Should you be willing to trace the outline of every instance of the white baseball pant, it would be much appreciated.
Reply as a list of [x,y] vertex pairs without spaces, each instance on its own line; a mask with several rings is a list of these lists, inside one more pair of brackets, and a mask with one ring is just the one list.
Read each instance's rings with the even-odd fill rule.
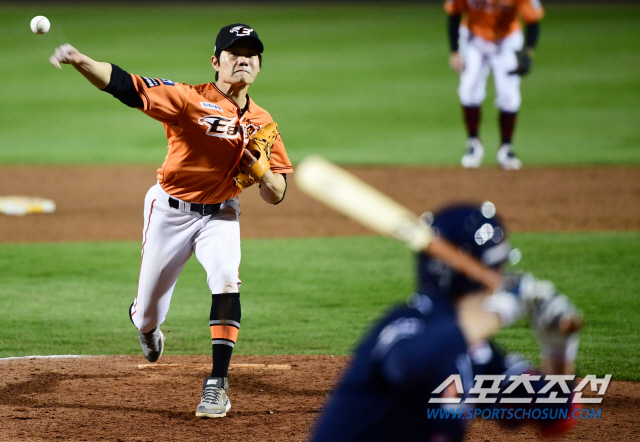
[[460,52],[464,62],[464,69],[461,74],[458,93],[462,106],[480,106],[486,97],[486,82],[491,70],[493,74],[496,93],[495,106],[502,111],[515,113],[519,110],[521,102],[520,86],[521,76],[508,73],[517,68],[517,62],[516,51],[523,49],[524,39],[522,31],[514,32],[498,42],[492,42],[471,34],[468,28],[460,26]]
[[240,213],[237,197],[223,202],[217,214],[204,216],[189,210],[189,203],[180,201],[178,210],[169,206],[169,195],[157,184],[148,191],[145,200],[142,257],[137,295],[131,311],[133,323],[140,331],[147,332],[163,323],[168,312],[173,291],[179,275],[193,252],[206,271],[208,284],[212,294],[227,293],[238,293],[241,282],[239,278],[239,267],[241,258],[239,217]]

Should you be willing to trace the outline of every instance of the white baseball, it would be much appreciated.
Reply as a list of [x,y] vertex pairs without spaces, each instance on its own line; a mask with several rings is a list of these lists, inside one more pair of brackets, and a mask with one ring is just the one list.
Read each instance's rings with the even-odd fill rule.
[[33,33],[40,34],[44,34],[48,32],[50,28],[50,23],[48,19],[44,16],[35,16],[31,21],[30,26]]

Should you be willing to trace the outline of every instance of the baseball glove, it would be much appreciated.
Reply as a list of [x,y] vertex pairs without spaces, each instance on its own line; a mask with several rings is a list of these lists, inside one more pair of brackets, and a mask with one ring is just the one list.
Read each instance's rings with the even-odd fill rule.
[[241,189],[247,188],[257,183],[263,176],[270,167],[271,152],[271,148],[278,134],[276,123],[273,122],[268,124],[256,132],[251,138],[247,146],[248,151],[258,159],[250,168],[244,170],[240,167],[237,174],[234,179],[237,186]]
[[527,50],[516,51],[517,63],[517,68],[509,72],[510,76],[512,74],[523,76],[527,74],[531,71],[532,65],[532,60],[531,56]]

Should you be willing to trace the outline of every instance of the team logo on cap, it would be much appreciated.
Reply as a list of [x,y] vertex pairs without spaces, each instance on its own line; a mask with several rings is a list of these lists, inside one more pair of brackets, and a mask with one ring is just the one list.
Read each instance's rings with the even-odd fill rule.
[[238,37],[243,36],[249,36],[254,30],[251,28],[246,27],[242,26],[237,26],[228,31],[231,33],[235,33]]

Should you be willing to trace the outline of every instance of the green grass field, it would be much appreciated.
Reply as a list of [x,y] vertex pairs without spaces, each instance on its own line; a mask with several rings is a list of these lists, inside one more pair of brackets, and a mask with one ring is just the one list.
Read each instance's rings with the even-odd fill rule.
[[[314,151],[342,164],[458,165],[465,138],[456,94],[457,78],[448,68],[444,13],[440,5],[223,6],[44,6],[4,6],[0,15],[0,76],[3,88],[0,110],[0,164],[161,164],[167,144],[161,125],[94,88],[69,66],[58,72],[47,61],[56,45],[69,42],[100,61],[111,61],[134,73],[199,84],[214,79],[209,63],[216,31],[224,24],[243,20],[256,28],[265,43],[264,67],[250,94],[277,120],[293,163]],[[544,21],[533,73],[523,81],[523,105],[515,143],[525,165],[640,164],[640,41],[637,37],[638,6],[550,6]],[[235,354],[347,354],[370,322],[393,303],[403,300],[413,289],[413,263],[409,252],[391,240],[373,237],[243,241],[243,325]],[[0,357],[40,354],[140,354],[138,339],[124,312],[135,295],[140,254],[138,242],[0,245]],[[513,242],[525,252],[521,267],[552,280],[584,310],[587,320],[578,361],[580,374],[613,374],[615,379],[640,380],[638,341],[640,232],[610,233],[514,234]],[[209,354],[208,321],[209,295],[200,265],[192,259],[180,278],[166,325],[168,354]],[[528,329],[521,323],[497,337],[501,345],[535,359],[538,351]],[[498,143],[498,134],[491,86],[484,110],[483,138],[487,146]],[[46,14],[52,22],[52,32],[43,36],[32,35],[28,27],[31,17]],[[270,256],[268,268],[259,257]]]
[[[441,5],[358,5],[194,6],[146,5],[135,7],[92,4],[88,6],[4,7],[0,17],[1,41],[0,74],[3,84],[3,104],[0,108],[2,135],[0,163],[133,163],[160,164],[167,144],[160,124],[95,89],[68,65],[59,73],[47,60],[56,46],[68,42],[96,60],[114,62],[130,72],[197,84],[214,80],[210,63],[215,36],[221,25],[242,20],[257,29],[266,46],[263,69],[251,91],[253,98],[270,112],[280,126],[291,159],[295,162],[314,151],[341,163],[412,164],[458,164],[465,139],[456,95],[457,77],[449,68],[444,14]],[[550,5],[544,22],[533,73],[523,81],[523,105],[515,141],[518,153],[526,164],[640,164],[640,86],[636,76],[640,66],[640,41],[637,37],[638,6],[588,7]],[[492,90],[489,86],[482,133],[486,146],[497,145],[498,135]],[[27,24],[36,13],[49,16],[53,29],[44,36],[32,35]]]
[[[242,287],[243,309],[242,331],[234,354],[348,354],[369,323],[394,303],[404,301],[414,288],[413,257],[403,246],[389,239],[371,237],[277,240],[244,240],[242,272],[245,280]],[[135,330],[125,312],[135,296],[140,244],[128,242],[72,244],[0,244],[0,272],[3,276],[0,303],[3,307],[3,326],[0,330],[0,357],[41,354],[138,354],[140,350]],[[588,326],[583,333],[579,363],[581,374],[613,373],[616,379],[639,379],[640,349],[637,345],[640,303],[637,293],[640,275],[629,270],[637,267],[640,250],[640,233],[513,234],[513,243],[524,251],[524,258],[519,266],[556,282],[559,289],[570,295],[585,314]],[[179,279],[169,315],[163,327],[167,335],[167,354],[206,354],[210,353],[208,321],[210,299],[204,272],[196,260],[192,259]],[[500,333],[498,340],[507,349],[521,352],[534,360],[537,356],[535,343],[525,323]],[[261,257],[270,256],[268,267]]]

